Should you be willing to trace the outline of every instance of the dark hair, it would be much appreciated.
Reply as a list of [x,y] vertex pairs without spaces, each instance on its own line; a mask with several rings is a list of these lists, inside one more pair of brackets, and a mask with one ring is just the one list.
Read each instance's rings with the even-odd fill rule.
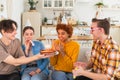
[[69,25],[65,24],[57,24],[56,29],[58,33],[59,28],[60,29],[61,29],[67,32],[67,34],[69,34],[68,38],[69,37],[70,39],[71,35],[72,37],[73,31],[72,25],[67,24]]
[[34,28],[30,26],[27,26],[23,28],[23,33],[24,35],[25,31],[29,29],[33,31],[34,34]]
[[10,32],[10,33],[14,31],[13,23],[16,27],[17,28],[18,27],[16,22],[10,19],[6,20],[4,20],[0,21],[0,33],[3,29],[5,32]]
[[110,23],[109,22],[106,18],[104,19],[98,19],[94,18],[93,17],[92,22],[97,22],[97,26],[104,29],[106,35],[109,35]]

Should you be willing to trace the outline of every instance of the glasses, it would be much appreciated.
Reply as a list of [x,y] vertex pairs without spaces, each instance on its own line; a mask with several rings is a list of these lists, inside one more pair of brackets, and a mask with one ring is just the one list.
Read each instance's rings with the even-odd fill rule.
[[92,32],[99,29],[101,28],[95,28],[91,27],[91,30]]

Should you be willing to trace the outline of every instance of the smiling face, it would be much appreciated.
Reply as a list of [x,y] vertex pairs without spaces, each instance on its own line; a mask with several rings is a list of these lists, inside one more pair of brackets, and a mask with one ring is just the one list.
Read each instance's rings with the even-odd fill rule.
[[9,40],[14,40],[15,38],[16,33],[17,35],[17,30],[15,24],[12,24],[13,30],[11,30],[13,31],[9,30],[8,31],[2,30],[2,33],[3,37]]
[[58,36],[59,40],[64,43],[65,41],[66,43],[69,39],[70,38],[71,38],[73,31],[73,29],[71,25],[63,24],[57,24],[56,29]]
[[91,26],[91,33],[93,36],[94,40],[99,39],[101,34],[101,28],[97,27],[97,22],[93,22]]
[[60,29],[56,32],[58,33],[58,37],[61,42],[66,42],[68,40],[69,36],[69,34],[65,31],[61,29]]

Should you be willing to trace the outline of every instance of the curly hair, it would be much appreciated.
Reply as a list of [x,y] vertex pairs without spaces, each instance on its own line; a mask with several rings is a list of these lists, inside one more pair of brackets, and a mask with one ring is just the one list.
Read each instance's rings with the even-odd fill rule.
[[59,29],[61,29],[67,32],[67,34],[69,34],[68,38],[69,37],[70,38],[71,37],[73,33],[73,29],[72,25],[66,24],[57,24],[56,29],[57,33]]

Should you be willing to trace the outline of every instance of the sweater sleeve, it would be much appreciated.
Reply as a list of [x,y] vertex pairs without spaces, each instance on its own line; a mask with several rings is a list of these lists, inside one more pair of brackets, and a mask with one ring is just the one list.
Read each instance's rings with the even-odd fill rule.
[[50,65],[54,66],[57,62],[57,55],[50,58]]
[[[66,53],[62,60],[62,62],[65,62],[67,67],[67,65],[71,65],[71,67],[73,67],[73,63],[77,60],[79,52],[80,46],[78,45],[74,46],[69,47],[69,50],[66,50]],[[67,55],[67,53],[68,53],[68,54]]]

